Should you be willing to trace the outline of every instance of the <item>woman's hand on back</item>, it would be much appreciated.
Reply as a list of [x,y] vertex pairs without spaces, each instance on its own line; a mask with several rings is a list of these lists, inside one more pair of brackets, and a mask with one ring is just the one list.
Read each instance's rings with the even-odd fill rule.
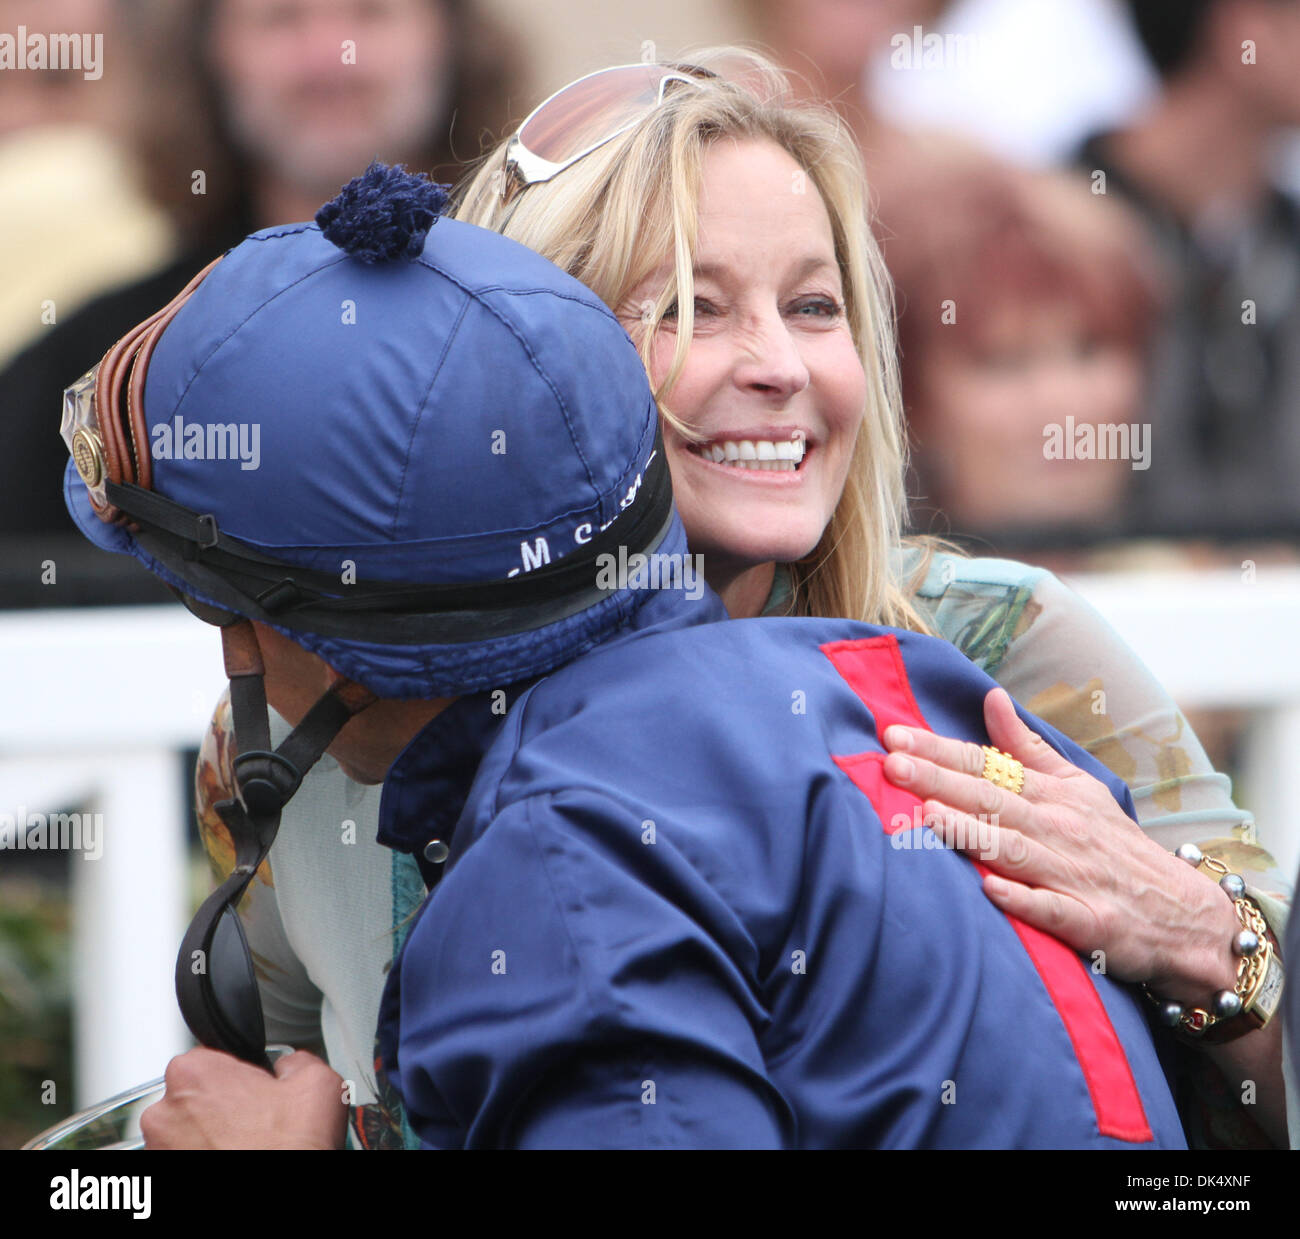
[[985,699],[985,719],[991,742],[1024,764],[1024,784],[1019,795],[983,779],[984,753],[979,746],[896,724],[882,737],[889,752],[884,769],[891,782],[921,797],[925,822],[944,842],[981,861],[993,872],[984,879],[985,893],[1001,910],[1060,938],[1118,980],[1147,982],[1155,993],[1188,1004],[1207,1005],[1214,991],[1233,988],[1237,968],[1229,943],[1239,927],[1232,903],[1215,882],[1156,843],[1124,812],[1103,783],[1067,761],[1021,721],[1006,691],[994,688]]

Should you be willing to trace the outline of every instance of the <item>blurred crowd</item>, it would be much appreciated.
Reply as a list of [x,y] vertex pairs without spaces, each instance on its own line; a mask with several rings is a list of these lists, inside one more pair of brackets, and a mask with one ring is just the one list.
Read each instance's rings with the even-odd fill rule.
[[[691,47],[725,40],[758,46],[793,73],[796,90],[833,106],[858,139],[872,184],[875,229],[894,283],[903,388],[912,452],[912,525],[983,554],[1000,554],[1057,569],[1295,562],[1300,554],[1300,174],[1300,0],[664,0],[652,7],[630,0],[0,0],[0,410],[8,449],[0,455],[0,608],[48,604],[46,565],[57,563],[59,606],[166,600],[164,589],[130,557],[104,555],[75,532],[62,501],[61,396],[120,336],[167,302],[198,270],[253,229],[307,219],[375,157],[454,182],[545,95],[584,71],[644,58],[689,58]],[[0,950],[0,1029],[13,1070],[67,1078],[46,1054],[69,1055],[65,1034],[17,1034],[15,969]],[[15,1143],[46,1122],[41,1106],[24,1112],[0,1071],[0,1145]],[[1231,769],[1235,719],[1194,718],[1216,769]],[[61,69],[47,63],[55,35],[80,59]],[[26,917],[58,936],[63,910]],[[0,904],[25,917],[11,886]]]
[[[1156,536],[1216,545],[1265,540],[1289,556],[1300,528],[1300,220],[1280,155],[1300,122],[1300,5],[1280,0],[1055,0],[735,0],[719,9],[734,41],[759,45],[795,73],[800,91],[833,104],[860,140],[876,200],[876,228],[895,284],[905,399],[913,448],[914,527],[1050,566],[1103,562],[1108,549]],[[0,533],[5,577],[34,578],[24,548],[72,536],[59,485],[66,452],[57,434],[61,393],[124,332],[167,300],[201,267],[252,229],[306,218],[376,156],[453,181],[546,91],[508,3],[473,0],[0,0],[0,35],[18,55],[20,33],[102,35],[101,64],[55,70],[0,62],[0,246],[0,407],[10,443],[0,462]],[[1085,68],[1135,100],[1125,113],[1074,104],[1066,83],[1080,21],[1112,50]],[[969,118],[998,116],[991,94],[1007,113],[1065,115],[1054,153],[1018,158],[1010,127]],[[1073,15],[1035,34],[1036,73],[1005,77],[1005,42],[1018,9]],[[951,101],[919,124],[887,99],[927,91]],[[632,4],[624,53],[583,66],[639,58],[647,45]],[[88,600],[129,598],[119,564]],[[569,21],[567,0],[548,0],[549,21]],[[1039,98],[1056,73],[1062,90]]]

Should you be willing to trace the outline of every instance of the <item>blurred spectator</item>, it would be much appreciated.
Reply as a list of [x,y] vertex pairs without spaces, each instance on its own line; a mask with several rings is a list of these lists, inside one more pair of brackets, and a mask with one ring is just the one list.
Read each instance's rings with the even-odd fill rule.
[[876,121],[863,94],[864,73],[869,62],[887,48],[895,34],[910,35],[914,25],[935,21],[952,0],[808,0],[745,0],[755,36],[771,55],[795,75],[795,85],[802,87],[807,97],[825,99],[840,109],[862,138]]
[[882,243],[906,224],[907,185],[915,175],[945,163],[955,165],[985,158],[984,149],[965,138],[941,129],[903,127],[878,111],[864,88],[869,65],[889,53],[894,40],[905,38],[911,45],[917,25],[924,30],[938,22],[954,3],[949,0],[744,0],[755,36],[776,61],[792,72],[794,85],[804,97],[829,102],[852,130],[862,150],[873,200],[873,228]]
[[118,143],[85,124],[52,124],[23,129],[0,138],[0,226],[5,277],[0,284],[0,368],[46,331],[66,320],[89,299],[165,262],[172,251],[172,232],[165,214],[146,200]]
[[[876,59],[870,69],[867,89],[874,109],[903,128],[940,127],[958,132],[1014,163],[1047,168],[1068,160],[1086,135],[1124,122],[1156,92],[1156,78],[1130,28],[1120,0],[957,0],[933,23],[925,24],[922,48],[916,46],[915,31]],[[926,53],[925,40],[939,52]]]
[[[53,124],[86,124],[111,131],[121,122],[121,111],[127,99],[124,88],[128,75],[111,71],[115,61],[122,61],[118,0],[0,0],[0,32],[15,39],[14,58],[20,63],[0,71],[0,138],[33,126]],[[77,47],[78,59],[84,47],[89,47],[94,68],[73,68],[50,64],[49,35],[90,35],[93,42]],[[29,59],[27,47],[16,47],[20,26],[44,45],[39,53],[34,45]],[[25,67],[42,62],[45,68]]]
[[[14,39],[14,66],[0,70],[0,267],[6,276],[0,287],[0,368],[52,324],[63,320],[93,296],[157,266],[170,253],[171,235],[165,215],[146,201],[121,146],[126,90],[132,78],[114,0],[0,0],[0,32]],[[20,60],[16,37],[21,29],[36,36],[31,62],[46,66],[31,69],[25,45]],[[57,50],[51,59],[50,36],[67,44],[67,62]]]
[[66,451],[57,433],[62,389],[95,364],[117,338],[169,299],[199,268],[255,228],[307,219],[374,157],[428,171],[443,181],[457,180],[463,162],[479,156],[484,136],[495,138],[517,106],[518,59],[512,40],[470,0],[145,0],[123,8],[149,89],[134,134],[145,159],[146,186],[174,221],[184,246],[180,258],[162,271],[97,300],[49,332],[0,375],[0,401],[12,439],[0,470],[0,534],[47,534],[71,530],[59,487]]
[[1180,4],[1127,0],[1135,26],[1162,80],[1161,95],[1125,128],[1095,136],[1083,147],[1079,162],[1092,173],[1105,172],[1107,192],[1125,195],[1147,217],[1178,276],[1172,312],[1159,344],[1150,409],[1154,438],[1151,466],[1139,493],[1143,525],[1152,532],[1300,535],[1300,274],[1300,213],[1295,202],[1273,185],[1269,160],[1274,140],[1300,121],[1300,5],[1288,0],[1184,0]]
[[1141,405],[1148,339],[1158,300],[1159,277],[1145,258],[1146,240],[1139,222],[1116,202],[1094,195],[1082,177],[1022,171],[989,159],[935,167],[900,187],[896,205],[908,224],[883,247],[897,289],[903,386],[921,499],[914,509],[915,524],[931,530],[937,508],[954,533],[987,538],[999,554],[1020,554],[1123,530],[1129,501],[1150,459],[1150,428]]

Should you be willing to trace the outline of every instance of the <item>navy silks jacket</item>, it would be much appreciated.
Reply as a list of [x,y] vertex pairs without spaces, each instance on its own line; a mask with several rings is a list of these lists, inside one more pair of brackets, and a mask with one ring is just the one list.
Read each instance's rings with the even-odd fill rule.
[[[488,695],[460,700],[414,739],[385,782],[379,839],[420,856],[432,837],[451,845],[444,865],[421,864],[432,887],[388,980],[380,1016],[379,1057],[425,1147],[771,1148],[1186,1147],[1141,996],[1053,938],[1008,919],[983,893],[976,863],[940,844],[920,819],[919,801],[883,780],[880,733],[895,721],[986,744],[982,699],[995,683],[944,641],[837,620],[767,619],[720,623],[716,598],[692,607],[678,594],[658,594],[640,610],[634,627],[526,690],[504,720],[491,714]],[[1065,756],[1103,781],[1132,816],[1127,786],[1061,734],[1026,713],[1025,720]]]

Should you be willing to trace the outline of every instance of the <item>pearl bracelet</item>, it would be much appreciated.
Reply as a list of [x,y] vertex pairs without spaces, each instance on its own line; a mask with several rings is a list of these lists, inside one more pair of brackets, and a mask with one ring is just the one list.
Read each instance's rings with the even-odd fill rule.
[[1283,971],[1269,934],[1268,925],[1257,904],[1245,892],[1245,883],[1240,875],[1230,872],[1222,862],[1204,855],[1195,844],[1186,843],[1174,854],[1197,869],[1203,864],[1218,876],[1218,884],[1232,901],[1241,927],[1231,943],[1238,960],[1235,990],[1221,990],[1212,998],[1212,1011],[1158,998],[1144,985],[1143,989],[1159,1009],[1158,1020],[1193,1040],[1220,1044],[1265,1026],[1280,1004]]

